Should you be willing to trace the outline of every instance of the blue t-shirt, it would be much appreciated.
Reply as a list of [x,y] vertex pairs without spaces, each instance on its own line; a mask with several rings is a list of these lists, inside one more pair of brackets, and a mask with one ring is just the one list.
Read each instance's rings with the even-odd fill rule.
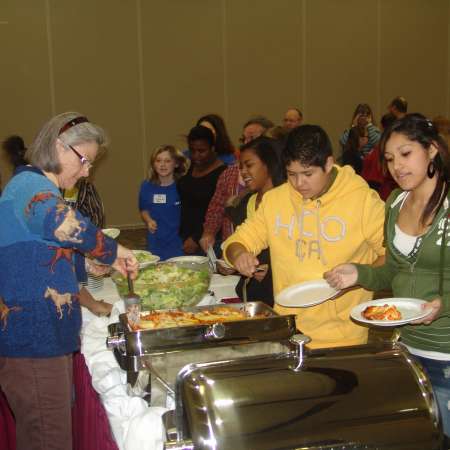
[[155,184],[149,181],[145,181],[141,184],[139,196],[139,210],[148,212],[153,220],[157,222],[157,229],[155,233],[147,232],[147,246],[148,250],[157,255],[163,260],[176,256],[183,256],[182,243],[179,233],[181,204],[175,182],[168,186],[163,186]]

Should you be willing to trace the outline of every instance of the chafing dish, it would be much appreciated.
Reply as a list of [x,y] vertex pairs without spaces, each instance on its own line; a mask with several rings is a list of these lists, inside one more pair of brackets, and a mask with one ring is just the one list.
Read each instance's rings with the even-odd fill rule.
[[188,365],[181,370],[176,380],[176,409],[165,415],[166,428],[169,432],[165,449],[187,450],[292,449],[312,450],[327,449],[372,449],[437,450],[442,448],[442,435],[435,401],[429,383],[420,366],[412,360],[406,350],[394,343],[310,351],[306,355],[302,349],[305,339],[295,340],[293,351],[285,354],[259,356],[237,360]]
[[[250,315],[266,311],[265,318],[210,325],[139,331],[131,331],[124,314],[119,323],[111,326],[108,344],[115,352],[121,367],[136,375],[143,374],[157,381],[172,398],[173,409],[164,417],[167,433],[166,450],[241,450],[300,449],[304,450],[343,449],[441,450],[443,437],[436,403],[428,380],[421,367],[399,343],[382,341],[367,345],[309,351],[305,346],[309,340],[306,336],[295,334],[295,316],[279,316],[261,302],[246,304]],[[229,307],[245,308],[245,304],[236,304]]]
[[[295,315],[279,316],[273,309],[261,302],[251,302],[244,304],[220,305],[224,307],[245,310],[249,319],[236,321],[215,323],[207,325],[200,325],[133,331],[126,314],[120,315],[120,322],[109,326],[108,348],[113,349],[120,367],[128,372],[128,380],[132,385],[136,382],[139,371],[150,371],[155,379],[170,393],[175,383],[176,376],[183,366],[193,361],[201,362],[240,358],[260,354],[275,353],[286,351],[288,339],[296,333]],[[181,308],[182,311],[196,312],[214,309],[216,305],[209,306]]]

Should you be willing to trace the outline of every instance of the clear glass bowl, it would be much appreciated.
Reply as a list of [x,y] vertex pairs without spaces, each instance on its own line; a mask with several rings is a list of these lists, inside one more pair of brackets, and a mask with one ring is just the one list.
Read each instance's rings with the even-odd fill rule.
[[[211,277],[208,261],[200,263],[196,262],[183,261],[181,262],[165,262],[156,264],[139,271],[139,275],[134,282],[134,292],[142,298],[142,310],[146,311],[154,309],[170,309],[197,305],[208,291]],[[117,272],[112,275],[112,280],[116,283],[119,293],[122,298],[128,293],[128,288],[127,279]]]

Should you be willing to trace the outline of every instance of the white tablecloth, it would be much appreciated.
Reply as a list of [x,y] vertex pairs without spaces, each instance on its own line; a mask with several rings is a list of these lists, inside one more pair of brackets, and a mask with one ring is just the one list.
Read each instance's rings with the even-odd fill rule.
[[[95,298],[104,300],[115,305],[110,317],[97,317],[83,307],[83,326],[81,334],[81,350],[85,358],[87,366],[92,377],[92,385],[99,394],[108,416],[115,439],[120,450],[162,449],[164,440],[164,430],[162,425],[161,416],[167,409],[160,407],[149,407],[141,397],[144,393],[136,389],[132,393],[126,382],[126,372],[121,370],[112,352],[106,348],[106,339],[108,335],[107,326],[111,323],[116,323],[120,313],[124,312],[124,306],[119,297],[116,287],[110,278],[105,278],[103,288],[91,292]],[[214,296],[208,295],[202,300],[201,304],[211,304],[223,298],[236,296],[234,289],[239,277],[235,276],[223,276],[214,274],[209,288],[214,292]]]

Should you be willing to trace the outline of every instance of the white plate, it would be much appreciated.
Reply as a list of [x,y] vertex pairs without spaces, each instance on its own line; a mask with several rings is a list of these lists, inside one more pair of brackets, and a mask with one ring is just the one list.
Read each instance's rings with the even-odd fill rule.
[[104,234],[113,239],[115,239],[119,236],[120,232],[120,229],[116,228],[106,228],[102,229],[102,231]]
[[160,259],[160,257],[151,253],[151,252],[143,250],[133,250],[134,255],[138,258],[140,257],[137,255],[140,255],[146,259],[140,262],[139,263],[139,269],[142,269],[154,264],[156,264]]
[[174,257],[167,260],[165,261],[170,262],[191,263],[200,264],[204,264],[209,262],[208,257],[204,256],[180,256],[178,257]]
[[234,267],[229,264],[223,259],[217,259],[216,264],[218,264],[222,266],[223,268],[228,269],[234,269]]
[[[354,320],[376,326],[396,326],[406,324],[412,321],[426,317],[432,311],[423,311],[422,306],[426,301],[420,299],[410,298],[385,298],[366,302],[359,304],[351,310],[350,315]],[[402,315],[402,319],[398,320],[369,320],[363,317],[362,313],[367,306],[382,306],[386,304],[396,306]]]
[[275,300],[277,304],[287,307],[307,307],[317,305],[335,296],[339,291],[329,286],[325,280],[321,279],[300,283],[286,288],[277,295]]

